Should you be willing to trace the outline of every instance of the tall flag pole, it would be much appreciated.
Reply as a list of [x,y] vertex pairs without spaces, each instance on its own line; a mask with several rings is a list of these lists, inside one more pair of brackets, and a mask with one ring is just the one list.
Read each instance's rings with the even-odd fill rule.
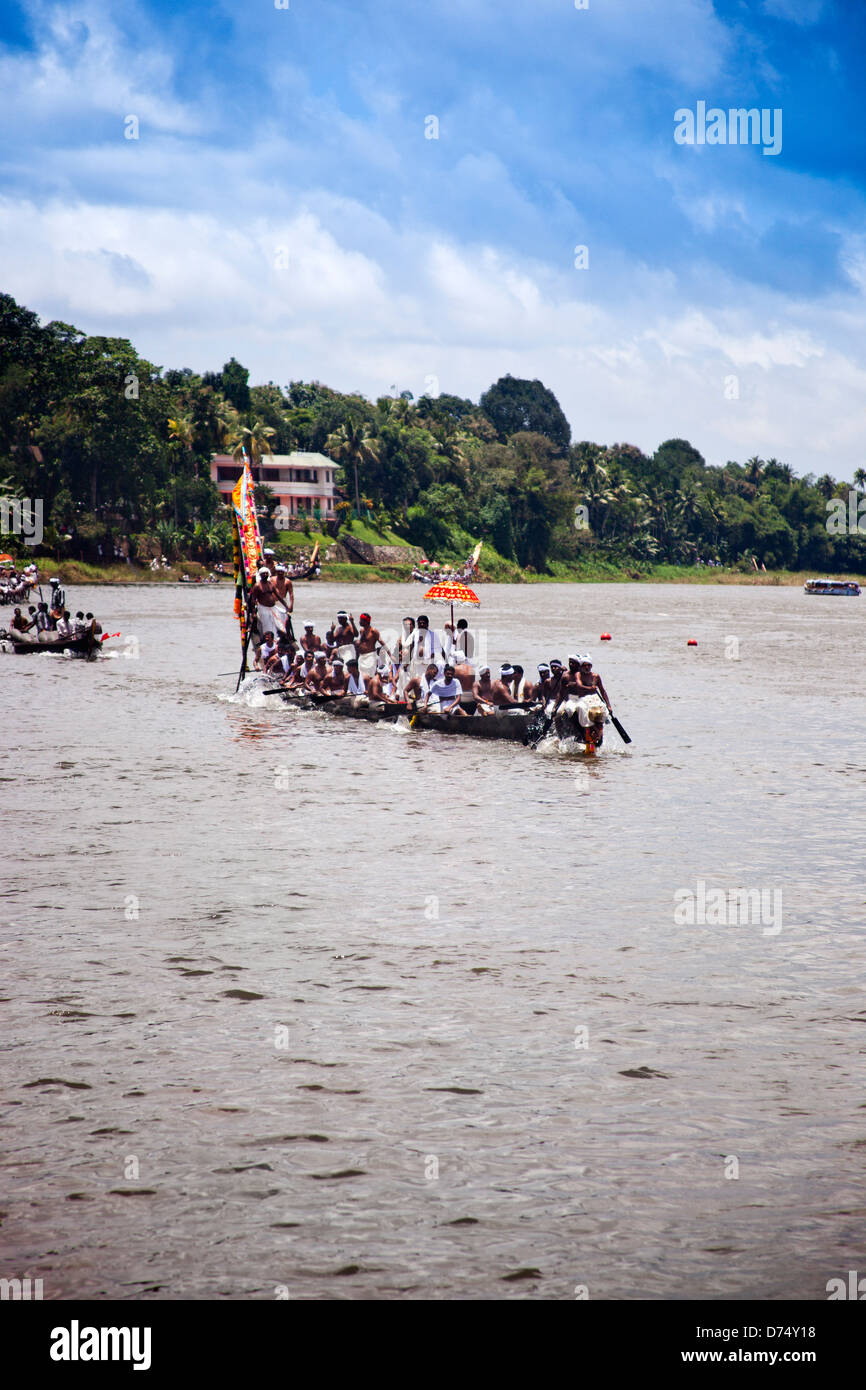
[[246,659],[251,629],[254,617],[249,608],[249,596],[256,582],[258,570],[263,562],[262,545],[255,508],[254,484],[245,449],[242,451],[243,471],[232,493],[235,591],[234,611],[239,620],[242,649],[242,662],[238,682],[239,686],[247,671]]

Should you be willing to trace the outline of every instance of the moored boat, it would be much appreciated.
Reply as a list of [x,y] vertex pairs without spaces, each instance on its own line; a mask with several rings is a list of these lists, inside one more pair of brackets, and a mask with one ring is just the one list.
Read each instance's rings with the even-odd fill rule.
[[804,593],[831,596],[860,596],[861,592],[860,584],[852,580],[846,580],[826,578],[809,580],[804,585]]

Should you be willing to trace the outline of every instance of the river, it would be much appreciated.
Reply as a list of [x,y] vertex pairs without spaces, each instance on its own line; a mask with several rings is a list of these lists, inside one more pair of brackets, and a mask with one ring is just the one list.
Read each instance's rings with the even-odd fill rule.
[[[232,693],[239,652],[229,586],[72,590],[73,606],[95,607],[116,653],[94,662],[1,655],[5,739],[2,921],[3,1119],[1,1275],[42,1277],[46,1298],[274,1299],[824,1299],[827,1280],[866,1267],[862,850],[858,848],[866,763],[862,600],[807,597],[798,588],[628,585],[481,586],[482,609],[470,615],[492,660],[536,661],[589,647],[632,746],[610,729],[597,759],[339,720]],[[295,618],[325,624],[346,600],[384,629],[422,608],[418,586],[299,584]]]

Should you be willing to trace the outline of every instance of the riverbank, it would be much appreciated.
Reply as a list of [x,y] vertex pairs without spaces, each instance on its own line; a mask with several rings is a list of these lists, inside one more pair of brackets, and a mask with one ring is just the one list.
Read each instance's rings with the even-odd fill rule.
[[[733,568],[698,566],[655,565],[641,570],[597,562],[587,565],[574,565],[554,561],[547,575],[528,574],[514,565],[506,573],[482,571],[476,582],[527,584],[584,583],[646,583],[757,586],[761,587],[802,586],[808,579],[824,577],[815,571],[742,572]],[[46,585],[49,576],[57,576],[65,586],[104,585],[162,585],[179,583],[184,572],[190,576],[190,587],[203,587],[210,570],[198,562],[178,562],[167,569],[154,572],[133,564],[93,565],[74,560],[56,561],[37,556],[41,585]],[[321,580],[345,583],[403,583],[411,581],[411,567],[354,563],[324,562],[321,571]],[[222,575],[218,582],[227,588],[232,584],[231,575]]]

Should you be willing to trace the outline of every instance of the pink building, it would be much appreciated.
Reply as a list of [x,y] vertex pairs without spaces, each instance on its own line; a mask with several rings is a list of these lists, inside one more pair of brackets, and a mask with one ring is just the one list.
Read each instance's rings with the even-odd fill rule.
[[[337,466],[329,457],[317,452],[294,452],[288,455],[264,455],[260,463],[251,470],[255,482],[267,484],[275,495],[276,503],[286,508],[289,516],[318,516],[325,520],[334,516],[334,480]],[[213,457],[211,463],[211,477],[225,502],[230,505],[232,491],[242,471],[242,465],[230,455],[221,454]]]

